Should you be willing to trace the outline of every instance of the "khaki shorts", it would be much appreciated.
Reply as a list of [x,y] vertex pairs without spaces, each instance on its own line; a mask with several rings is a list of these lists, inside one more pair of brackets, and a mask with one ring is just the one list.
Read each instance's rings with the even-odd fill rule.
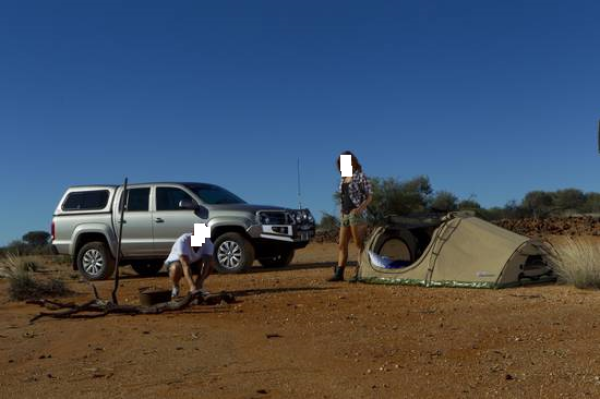
[[346,227],[358,225],[363,224],[365,223],[365,219],[363,215],[361,214],[342,214],[341,225],[342,227]]

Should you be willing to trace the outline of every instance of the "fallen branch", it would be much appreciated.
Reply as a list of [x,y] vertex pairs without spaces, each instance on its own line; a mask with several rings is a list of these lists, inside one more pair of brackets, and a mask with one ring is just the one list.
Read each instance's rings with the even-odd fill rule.
[[166,312],[180,311],[194,304],[215,305],[222,302],[229,303],[235,302],[235,298],[232,294],[225,292],[210,294],[204,294],[200,292],[193,294],[189,294],[181,300],[155,304],[150,306],[136,305],[126,305],[116,304],[110,301],[105,301],[99,298],[94,288],[95,299],[79,305],[72,303],[63,303],[46,300],[39,300],[29,301],[26,303],[39,305],[54,312],[41,312],[30,320],[31,324],[42,317],[61,318],[94,318],[101,317],[111,314],[134,315],[139,315],[160,314]]

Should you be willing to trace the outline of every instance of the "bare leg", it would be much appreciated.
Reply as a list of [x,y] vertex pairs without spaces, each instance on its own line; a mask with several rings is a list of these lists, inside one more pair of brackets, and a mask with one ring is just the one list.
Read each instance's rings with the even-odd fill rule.
[[341,226],[340,228],[338,248],[338,261],[337,266],[334,270],[334,275],[326,281],[330,282],[335,282],[344,281],[344,273],[347,262],[348,256],[348,247],[349,241],[351,237],[350,228],[346,226]]
[[182,264],[183,274],[189,286],[189,291],[191,292],[196,290],[196,287],[194,282],[192,278],[191,267],[187,264],[183,265]]
[[211,255],[209,258],[208,256],[201,259],[199,266],[199,274],[196,280],[196,288],[203,289],[203,284],[206,279],[211,274],[213,267],[213,263],[214,261]]
[[354,241],[358,249],[357,265],[353,281],[357,281],[359,275],[362,255],[364,248],[364,241],[366,230],[366,225],[362,224],[358,224],[360,225],[355,225],[351,226],[351,230]]
[[182,271],[181,264],[178,262],[170,265],[168,270],[169,276],[172,286],[172,297],[175,297],[179,295],[179,284],[182,277]]
[[169,270],[169,276],[173,287],[179,287],[179,283],[182,277],[182,270],[181,266],[178,262],[170,265]]
[[353,225],[350,227],[353,239],[359,251],[358,258],[358,259],[360,263],[361,256],[364,249],[364,240],[366,229],[366,225],[362,224],[358,225]]
[[214,268],[214,259],[212,256],[208,256],[204,258],[203,257],[202,278],[202,282],[204,282],[209,276],[212,272]]
[[339,234],[338,253],[338,267],[343,268],[345,267],[347,262],[348,256],[348,246],[350,238],[350,227],[341,226]]

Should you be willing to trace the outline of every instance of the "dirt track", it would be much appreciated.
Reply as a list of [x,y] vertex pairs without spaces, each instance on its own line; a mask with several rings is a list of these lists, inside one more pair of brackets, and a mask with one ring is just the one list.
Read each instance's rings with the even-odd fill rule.
[[[212,276],[205,287],[211,291],[230,290],[238,296],[238,304],[213,307],[195,307],[184,313],[153,316],[113,316],[90,320],[41,320],[30,326],[27,320],[39,311],[35,306],[8,302],[4,282],[0,281],[0,398],[136,398],[140,397],[211,398],[251,398],[496,397],[509,398],[598,397],[600,393],[600,293],[553,285],[503,290],[435,289],[324,282],[335,257],[335,244],[315,244],[298,254],[294,267],[281,270],[267,270],[256,267],[251,273],[233,276]],[[123,280],[120,299],[135,302],[139,286],[167,286],[166,277],[140,278],[124,269],[130,275]],[[82,294],[71,299],[82,301],[90,296],[87,286],[72,279],[72,288]],[[107,297],[112,281],[99,284],[102,293]]]

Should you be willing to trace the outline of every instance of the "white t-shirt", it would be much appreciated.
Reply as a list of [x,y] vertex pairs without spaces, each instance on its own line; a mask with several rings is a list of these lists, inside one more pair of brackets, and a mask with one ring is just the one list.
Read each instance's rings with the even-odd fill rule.
[[212,256],[214,251],[214,246],[210,238],[206,238],[205,243],[200,247],[191,247],[191,239],[192,233],[185,233],[177,239],[173,245],[170,253],[165,262],[167,264],[171,262],[179,261],[180,256],[185,255],[188,259],[190,264],[199,261],[204,256]]

